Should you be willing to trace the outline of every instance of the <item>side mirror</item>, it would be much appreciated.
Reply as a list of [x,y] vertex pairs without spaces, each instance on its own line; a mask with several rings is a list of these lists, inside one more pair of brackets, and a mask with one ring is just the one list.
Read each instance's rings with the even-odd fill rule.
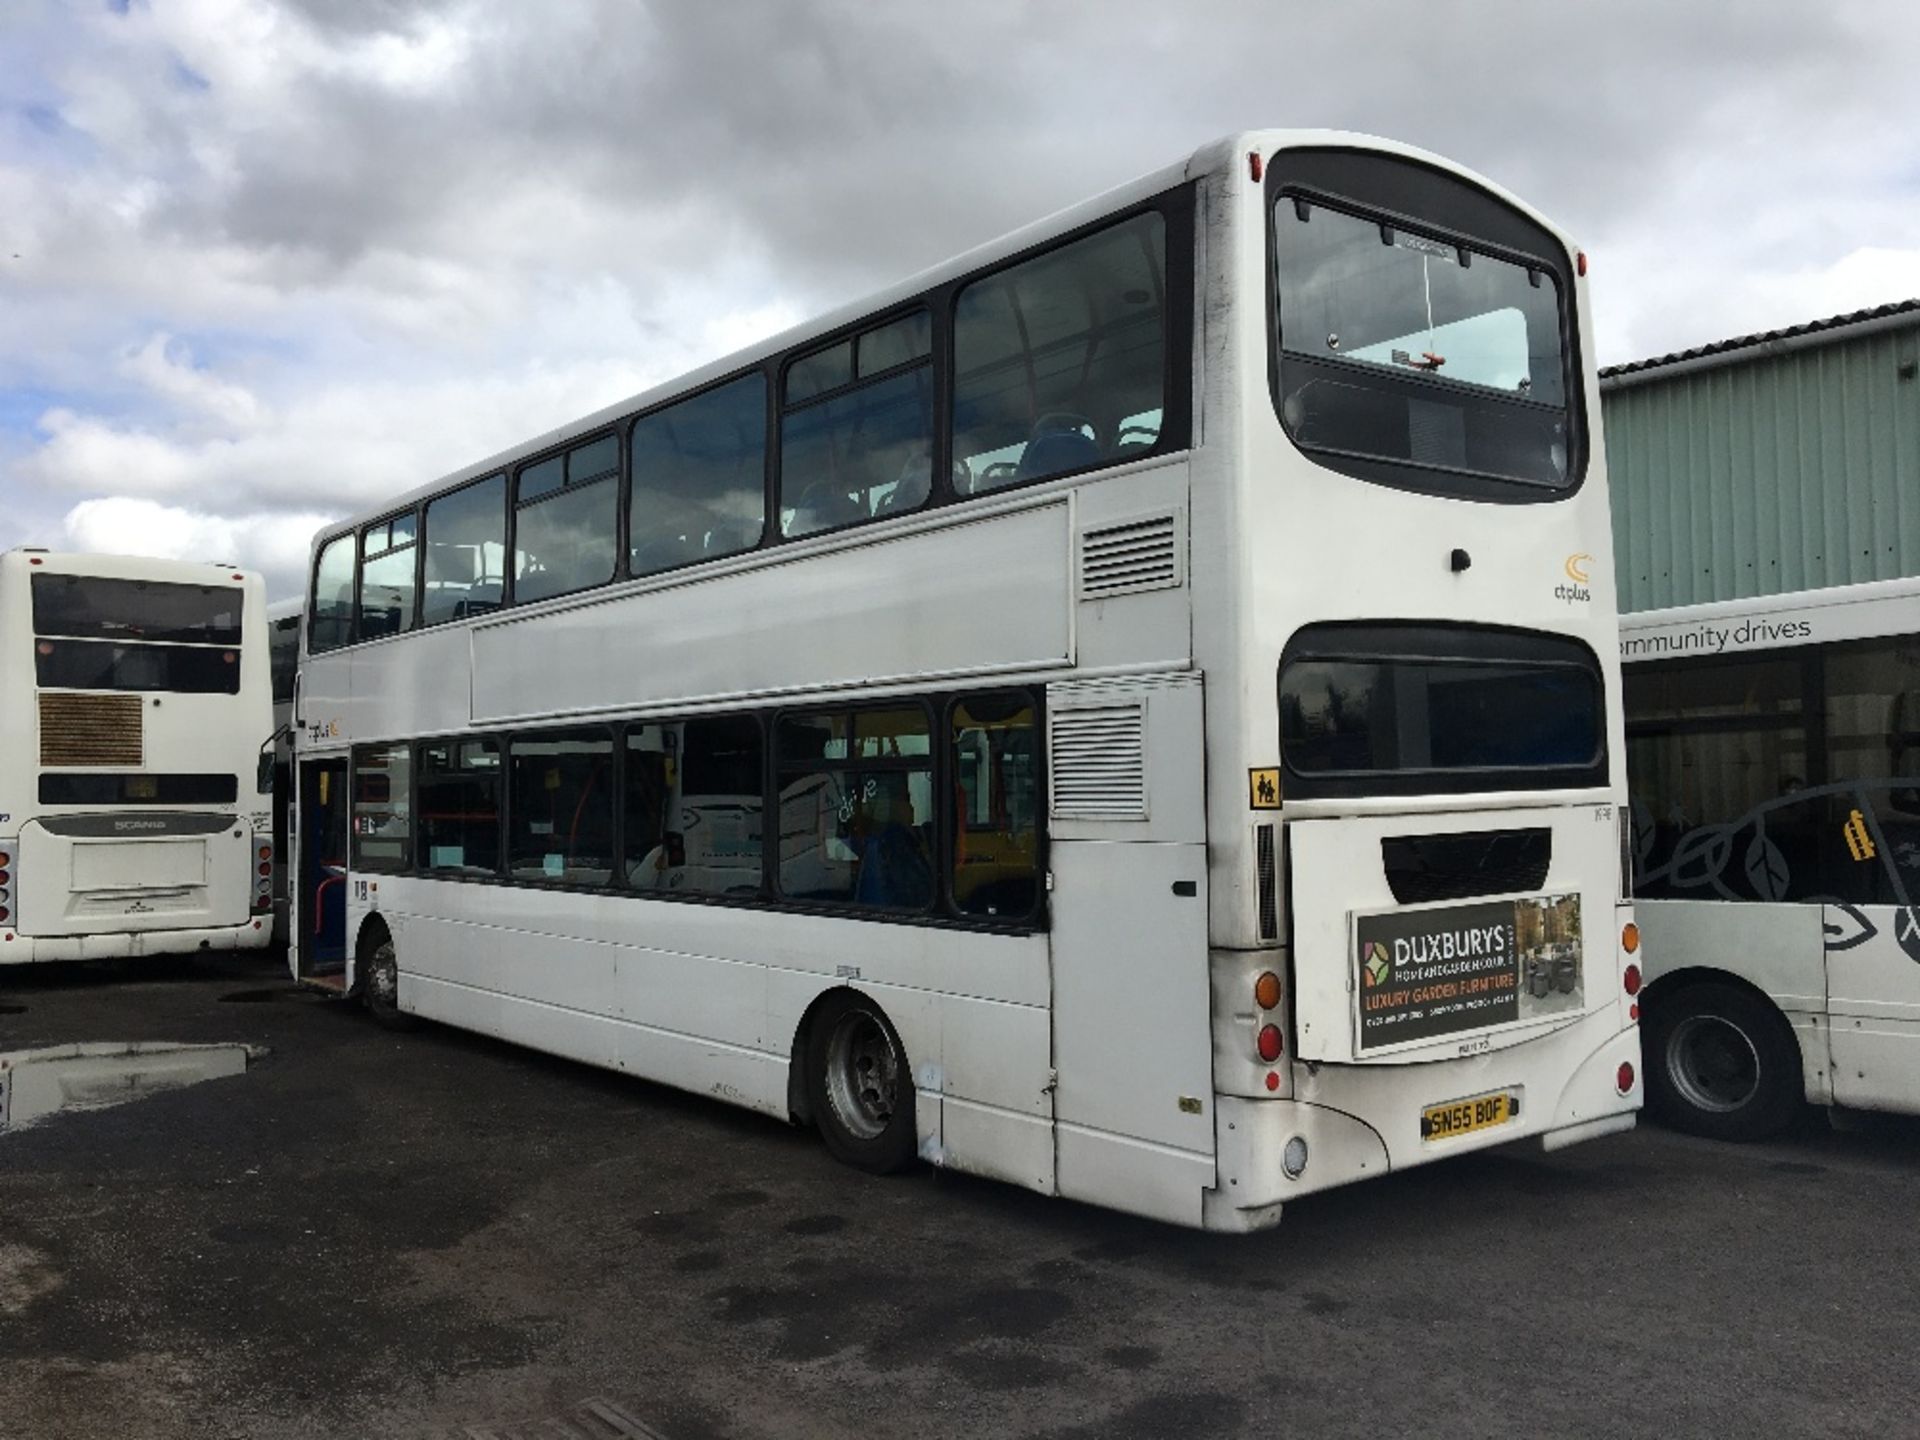
[[265,750],[258,756],[256,779],[256,791],[263,795],[271,794],[274,788],[275,774],[275,758],[272,750]]

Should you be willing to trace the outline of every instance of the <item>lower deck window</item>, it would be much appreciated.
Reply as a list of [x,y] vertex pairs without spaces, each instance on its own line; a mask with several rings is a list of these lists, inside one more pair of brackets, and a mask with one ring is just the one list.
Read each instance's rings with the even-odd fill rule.
[[514,879],[603,886],[612,876],[614,845],[614,789],[612,739],[606,732],[545,734],[514,739],[510,752],[511,791],[509,864]]
[[1586,646],[1565,637],[1481,627],[1328,624],[1303,628],[1288,647],[1280,677],[1281,742],[1289,792],[1301,797],[1575,787],[1606,783],[1603,688],[1597,662]]
[[759,721],[748,715],[699,720],[638,725],[628,730],[626,760],[627,880],[641,891],[754,898],[762,892],[762,742]]
[[354,753],[352,836],[354,865],[357,869],[391,871],[405,869],[410,851],[410,747],[403,743],[358,747]]
[[780,832],[779,887],[788,898],[907,910],[926,910],[934,899],[932,760],[927,716],[918,707],[782,716],[778,729]]
[[420,750],[417,809],[418,820],[416,865],[426,871],[492,875],[498,871],[500,860],[500,792],[501,754],[498,744],[490,740],[427,743]]

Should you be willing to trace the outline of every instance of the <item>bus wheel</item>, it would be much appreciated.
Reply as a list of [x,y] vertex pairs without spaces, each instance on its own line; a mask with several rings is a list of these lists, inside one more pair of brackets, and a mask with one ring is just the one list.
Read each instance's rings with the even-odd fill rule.
[[1805,1099],[1799,1048],[1784,1018],[1765,1001],[1732,985],[1708,983],[1689,986],[1649,1006],[1645,1042],[1649,1107],[1662,1122],[1687,1133],[1728,1141],[1755,1141],[1777,1134],[1790,1123]]
[[808,1083],[812,1110],[829,1152],[845,1163],[876,1174],[901,1170],[914,1160],[917,1149],[913,1077],[897,1032],[880,1008],[862,996],[849,992],[828,997],[815,1017],[808,1048]]
[[391,1030],[409,1030],[416,1027],[417,1019],[398,1007],[398,979],[396,950],[392,938],[387,936],[365,956],[361,992],[366,1009],[376,1023]]

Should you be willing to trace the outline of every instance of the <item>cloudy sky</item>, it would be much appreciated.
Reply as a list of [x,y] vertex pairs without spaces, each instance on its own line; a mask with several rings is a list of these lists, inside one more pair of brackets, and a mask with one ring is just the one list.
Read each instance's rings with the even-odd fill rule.
[[242,0],[0,0],[0,548],[24,542],[229,560],[267,569],[274,594],[293,594],[313,527],[580,415],[1244,127],[1323,124],[1397,137],[1459,159],[1527,196],[1581,237],[1590,254],[1602,360],[1620,361],[1920,294],[1919,5],[1888,3],[1469,0],[1182,0]]

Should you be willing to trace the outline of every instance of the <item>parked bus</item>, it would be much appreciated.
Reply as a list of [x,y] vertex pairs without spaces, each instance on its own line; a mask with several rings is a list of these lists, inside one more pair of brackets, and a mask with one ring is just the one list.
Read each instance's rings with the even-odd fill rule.
[[270,771],[260,764],[273,729],[260,577],[216,565],[17,549],[0,554],[0,964],[135,956],[264,946],[268,937],[274,845],[271,829]]
[[877,1171],[928,1161],[1196,1227],[1257,1229],[1307,1192],[1524,1137],[1557,1146],[1631,1127],[1641,1098],[1622,841],[1625,797],[1609,518],[1581,255],[1521,201],[1444,161],[1386,142],[1314,131],[1241,135],[801,328],[479,463],[316,536],[300,682],[295,975],[363,998],[387,1022],[423,1015],[816,1125],[836,1156]]
[[[293,734],[292,723],[293,697],[298,663],[303,602],[296,598],[272,603],[267,607],[269,664],[273,710],[273,781],[272,832],[276,858],[281,861],[289,854],[287,828],[290,796],[292,788]],[[285,945],[288,933],[286,864],[276,863],[273,875],[272,945]]]
[[1763,1138],[1782,1129],[1804,1103],[1904,1113],[1920,1112],[1920,671],[1920,580],[1900,580],[1638,614],[1622,619],[1639,914],[1645,935],[1648,1096],[1662,1118],[1693,1133],[1739,1140]]

